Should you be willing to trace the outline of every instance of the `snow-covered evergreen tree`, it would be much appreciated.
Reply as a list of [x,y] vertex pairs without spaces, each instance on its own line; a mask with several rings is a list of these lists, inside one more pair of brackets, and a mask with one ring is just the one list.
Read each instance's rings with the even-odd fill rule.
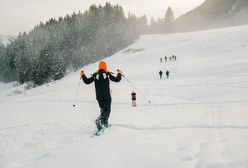
[[48,81],[62,78],[66,73],[66,69],[77,69],[84,65],[94,62],[106,57],[110,56],[120,49],[125,47],[131,43],[146,29],[147,25],[146,17],[137,18],[136,16],[129,18],[125,17],[122,7],[118,5],[113,5],[107,2],[104,6],[98,5],[93,5],[84,13],[74,13],[58,19],[52,18],[45,23],[41,23],[28,33],[20,33],[16,40],[9,45],[2,53],[1,59],[5,66],[4,71],[1,75],[5,81],[19,80],[20,84],[31,80],[36,84],[41,84]]

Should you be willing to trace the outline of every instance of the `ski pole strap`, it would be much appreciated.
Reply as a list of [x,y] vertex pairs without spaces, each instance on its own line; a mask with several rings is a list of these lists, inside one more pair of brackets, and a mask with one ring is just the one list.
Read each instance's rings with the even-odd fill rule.
[[74,106],[75,104],[76,103],[79,90],[81,80],[81,76],[78,83],[78,85],[76,93],[73,104]]
[[149,104],[151,101],[146,98],[140,90],[136,87],[123,75],[122,75],[127,82],[137,91],[138,91],[141,96],[146,100],[148,100]]

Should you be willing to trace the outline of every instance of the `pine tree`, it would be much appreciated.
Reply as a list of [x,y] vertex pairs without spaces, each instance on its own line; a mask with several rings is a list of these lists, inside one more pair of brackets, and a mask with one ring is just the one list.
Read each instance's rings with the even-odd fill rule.
[[4,45],[0,43],[0,81],[4,81],[3,73],[4,71],[5,66],[4,63],[4,54],[5,46]]
[[92,5],[85,13],[77,12],[57,19],[51,18],[45,23],[41,23],[34,27],[29,33],[25,33],[19,35],[16,40],[7,47],[3,49],[3,55],[0,50],[0,59],[2,64],[4,64],[3,72],[1,72],[1,77],[8,81],[18,80],[21,84],[30,80],[39,85],[52,80],[56,80],[62,78],[66,73],[66,69],[76,70],[83,66],[109,56],[121,49],[132,43],[140,34],[146,30],[147,24],[146,15],[139,18],[133,15],[127,18],[125,16],[122,7],[118,5],[114,5],[107,3],[103,6]]
[[165,15],[164,22],[164,32],[169,33],[169,32],[173,32],[174,30],[174,22],[175,18],[174,13],[171,7],[168,7],[168,8]]
[[174,21],[175,19],[174,13],[171,7],[168,7],[168,8],[165,15],[165,21],[166,23],[170,23]]

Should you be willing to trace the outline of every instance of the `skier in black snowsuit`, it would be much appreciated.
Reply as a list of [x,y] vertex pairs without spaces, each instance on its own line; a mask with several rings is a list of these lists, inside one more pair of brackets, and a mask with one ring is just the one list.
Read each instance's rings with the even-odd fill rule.
[[160,79],[162,79],[163,72],[161,70],[159,71]]
[[167,78],[169,78],[169,73],[170,73],[167,69],[166,74]]
[[90,78],[87,78],[84,72],[82,71],[81,70],[80,74],[85,84],[90,84],[94,81],[95,84],[96,98],[99,104],[100,110],[100,115],[96,120],[96,125],[98,129],[99,130],[100,130],[105,127],[108,127],[108,120],[111,110],[111,103],[112,99],[111,97],[109,83],[110,85],[110,80],[115,82],[119,82],[121,80],[122,76],[122,72],[121,70],[117,70],[118,73],[116,77],[111,74],[114,74],[108,71],[107,70],[107,66],[106,62],[102,61],[100,61],[99,64],[99,70],[93,74]]

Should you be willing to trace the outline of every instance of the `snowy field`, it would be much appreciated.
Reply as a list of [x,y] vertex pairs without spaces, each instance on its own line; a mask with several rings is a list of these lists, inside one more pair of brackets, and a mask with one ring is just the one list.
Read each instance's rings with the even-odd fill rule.
[[[15,87],[11,84],[0,83],[0,168],[137,168],[248,168],[248,31],[248,26],[242,26],[229,28],[191,33],[183,33],[164,35],[144,35],[135,43],[106,60],[111,71],[116,72],[117,68],[121,68],[128,80],[140,90],[141,94],[137,91],[137,107],[131,107],[131,93],[133,89],[124,78],[120,83],[111,83],[113,101],[112,106],[112,112],[109,120],[112,125],[102,136],[93,138],[91,136],[95,130],[94,121],[99,114],[99,108],[95,98],[94,84],[88,85],[80,84],[76,107],[72,107],[79,81],[79,72],[73,73],[58,81],[25,91],[23,86]],[[160,57],[169,56],[173,54],[177,55],[177,61],[160,63]],[[97,69],[97,63],[82,68],[88,76]],[[171,71],[169,79],[164,78],[160,81],[158,71]]]

